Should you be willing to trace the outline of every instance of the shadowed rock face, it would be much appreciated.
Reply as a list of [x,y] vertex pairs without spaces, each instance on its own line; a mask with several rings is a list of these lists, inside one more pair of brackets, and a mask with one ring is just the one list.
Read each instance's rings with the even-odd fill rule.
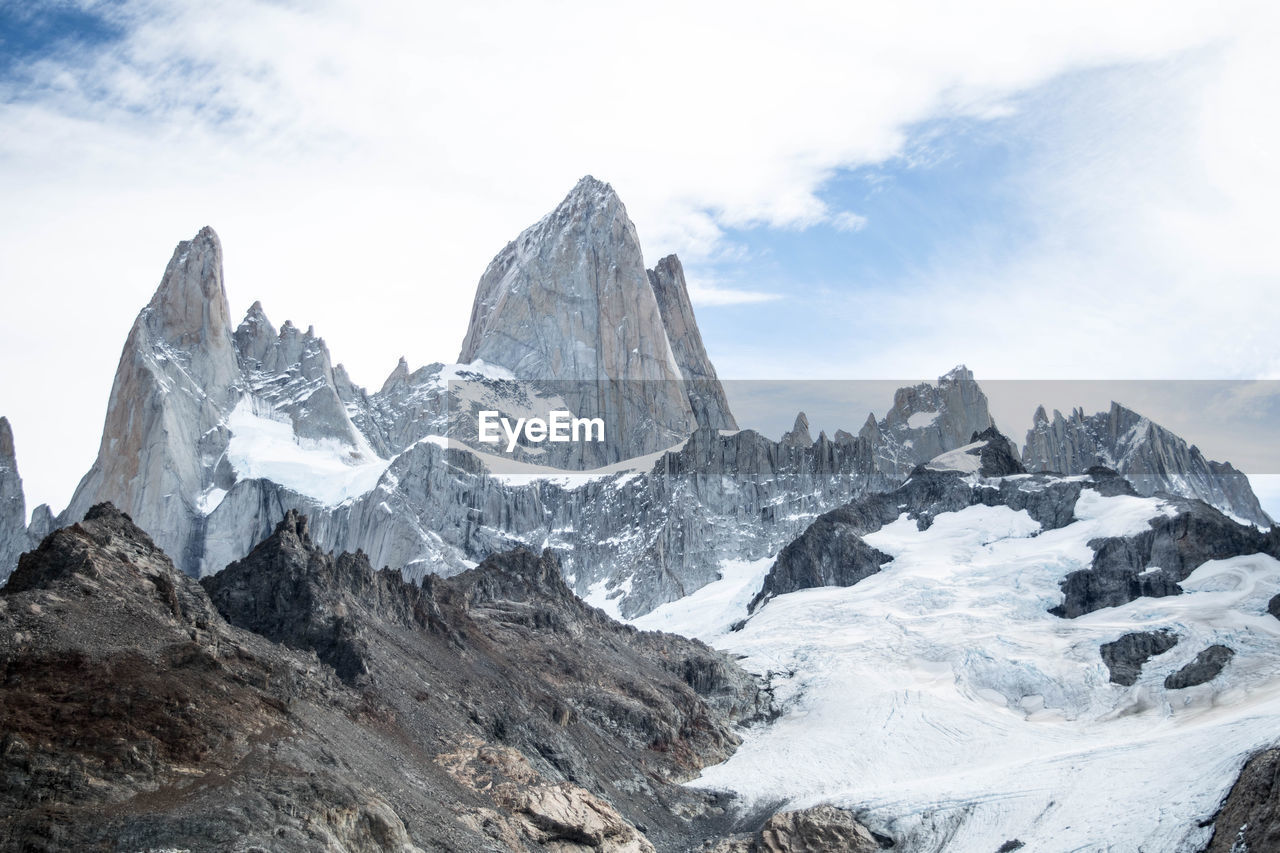
[[1167,677],[1164,683],[1167,690],[1183,689],[1206,683],[1217,677],[1234,656],[1234,650],[1226,646],[1216,644],[1208,647],[1199,653],[1195,659]]
[[1178,644],[1178,639],[1175,635],[1167,631],[1135,632],[1126,634],[1114,641],[1103,644],[1100,648],[1100,654],[1110,673],[1110,681],[1123,686],[1131,686],[1137,681],[1143,666],[1147,661],[1168,651]]
[[972,436],[971,443],[984,442],[978,453],[980,460],[979,475],[985,477],[1001,477],[1026,473],[1026,469],[1018,458],[1017,449],[1014,443],[993,426]]
[[1280,537],[1275,530],[1265,533],[1236,522],[1201,501],[1171,498],[1169,503],[1177,510],[1172,516],[1162,515],[1151,520],[1150,529],[1131,537],[1110,537],[1089,542],[1095,553],[1092,568],[1071,573],[1061,583],[1065,601],[1050,612],[1070,619],[1106,607],[1119,606],[1142,596],[1157,597],[1181,594],[1179,583],[1204,562],[1257,553],[1280,554]]
[[[524,552],[498,556],[458,578],[413,587],[392,571],[372,572],[361,555],[332,557],[314,548],[304,519],[294,513],[246,559],[209,583],[214,595],[181,573],[129,517],[104,504],[27,555],[0,596],[0,778],[0,818],[8,831],[3,849],[42,850],[90,849],[107,842],[128,849],[220,850],[247,844],[274,850],[557,850],[566,837],[597,851],[677,849],[721,823],[716,797],[674,785],[731,752],[738,741],[730,722],[762,711],[756,683],[721,655],[695,642],[621,627],[571,596],[552,557]],[[255,631],[227,623],[219,609]]]
[[1261,851],[1280,850],[1280,748],[1272,748],[1253,755],[1245,764],[1215,819],[1213,835],[1204,853],[1239,853],[1243,851]]

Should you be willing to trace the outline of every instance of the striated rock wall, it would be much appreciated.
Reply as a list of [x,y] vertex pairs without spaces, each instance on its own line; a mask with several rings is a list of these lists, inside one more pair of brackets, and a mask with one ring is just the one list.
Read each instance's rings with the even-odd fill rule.
[[871,446],[879,470],[891,478],[902,480],[919,464],[970,442],[975,433],[982,433],[994,425],[986,398],[969,370],[961,364],[939,378],[937,383],[923,383],[899,389],[895,394],[893,405],[878,423],[871,414],[858,434]]
[[586,176],[552,213],[520,235],[494,258],[479,283],[468,329],[458,358],[461,363],[480,361],[505,367],[521,380],[545,380],[570,383],[565,392],[569,409],[579,416],[604,418],[607,443],[569,448],[586,454],[579,467],[592,467],[661,450],[676,444],[693,431],[697,422],[681,382],[683,378],[643,261],[638,236],[619,198],[609,185]]
[[112,386],[98,456],[60,517],[63,523],[82,517],[91,505],[110,499],[131,514],[185,570],[191,571],[199,564],[203,542],[197,533],[198,495],[213,485],[216,463],[225,451],[230,436],[224,421],[243,394],[222,276],[222,249],[214,230],[204,227],[193,240],[180,242],[150,303],[139,314],[126,341]]
[[647,274],[657,302],[664,327],[685,384],[685,389],[699,428],[731,430],[738,428],[715,370],[706,352],[694,315],[681,262],[674,254],[660,260]]
[[0,416],[0,583],[3,583],[17,563],[19,555],[27,550],[29,542],[27,524],[25,497],[17,465],[13,435],[8,419]]
[[1051,471],[1069,475],[1084,473],[1089,467],[1100,465],[1112,468],[1131,481],[1139,494],[1148,496],[1161,492],[1199,499],[1248,522],[1268,528],[1272,522],[1256,498],[1246,476],[1228,464],[1207,460],[1198,448],[1168,430],[1114,401],[1108,411],[1086,416],[1082,409],[1074,409],[1068,418],[1055,409],[1051,420],[1042,406],[1035,413],[1023,452],[1023,463],[1031,471]]

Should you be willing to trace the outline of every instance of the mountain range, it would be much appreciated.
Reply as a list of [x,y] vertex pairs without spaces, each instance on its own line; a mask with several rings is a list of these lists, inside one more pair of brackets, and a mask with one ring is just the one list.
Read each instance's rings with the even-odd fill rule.
[[[1189,850],[1275,828],[1276,793],[1259,790],[1274,653],[1258,637],[1280,638],[1280,540],[1243,474],[1118,402],[1099,414],[1035,411],[1022,450],[997,428],[976,377],[964,366],[897,392],[883,418],[815,438],[803,412],[778,440],[740,427],[699,332],[681,261],[672,254],[647,268],[634,224],[610,185],[585,177],[554,210],[499,251],[481,277],[457,362],[412,368],[402,359],[374,392],[356,385],[313,328],[273,324],[258,302],[235,324],[224,289],[222,243],[210,227],[178,244],[157,289],[128,332],[112,387],[97,458],[62,512],[38,506],[28,519],[11,427],[0,417],[0,616],[5,624],[6,823],[31,850],[112,843],[134,849],[222,844],[211,813],[236,814],[233,833],[269,849],[686,850],[912,849],[1071,849],[1113,816],[1112,805],[1069,793],[1054,766],[1030,763],[1015,782],[942,776],[936,760],[975,761],[962,733],[936,740],[919,725],[970,726],[1044,752],[1027,728],[1058,727],[1058,755],[1112,773],[1111,755],[1073,739],[1078,728],[1135,735],[1122,720],[1153,713],[1171,729],[1135,748],[1135,781],[1170,759],[1213,780],[1190,794],[1166,785],[1117,803],[1166,804],[1158,832],[1140,821],[1129,835]],[[558,410],[602,423],[603,441],[491,445],[479,437],[481,411],[530,416]],[[1183,730],[1225,737],[1220,760],[1207,766],[1202,741]],[[1228,833],[1213,819],[1248,757],[1257,756],[1221,811],[1235,822]],[[149,708],[123,735],[108,720]],[[186,773],[235,784],[184,786]],[[263,745],[282,736],[291,744],[277,755]],[[1229,704],[1212,725],[1196,714]],[[1021,805],[999,807],[986,788]],[[986,768],[1007,773],[1017,756]]]

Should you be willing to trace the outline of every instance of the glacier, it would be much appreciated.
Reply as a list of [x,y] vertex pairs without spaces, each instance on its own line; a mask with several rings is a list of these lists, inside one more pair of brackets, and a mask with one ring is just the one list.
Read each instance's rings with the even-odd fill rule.
[[[855,810],[863,822],[910,850],[989,853],[1014,840],[1035,851],[1199,851],[1210,838],[1212,817],[1248,755],[1272,742],[1280,701],[1280,622],[1267,613],[1267,601],[1280,590],[1280,560],[1261,554],[1207,562],[1183,581],[1184,595],[1141,599],[1069,620],[1047,612],[1062,597],[1057,583],[1069,572],[1090,566],[1091,539],[1135,534],[1168,509],[1158,497],[1104,496],[1086,487],[1077,502],[1073,524],[1046,531],[1023,510],[980,505],[938,515],[926,531],[905,515],[864,539],[894,557],[880,572],[848,588],[826,587],[778,595],[748,620],[745,603],[759,586],[765,561],[725,566],[722,579],[635,620],[636,627],[659,628],[706,640],[767,681],[782,712],[776,721],[747,730],[743,746],[725,763],[706,769],[692,785],[739,794],[745,810],[783,802],[788,809],[830,803]],[[1182,642],[1149,662],[1132,688],[1111,683],[1098,647],[1128,632],[1170,628]],[[1163,680],[1212,642],[1228,645],[1237,653],[1219,679],[1182,690],[1165,690]]]

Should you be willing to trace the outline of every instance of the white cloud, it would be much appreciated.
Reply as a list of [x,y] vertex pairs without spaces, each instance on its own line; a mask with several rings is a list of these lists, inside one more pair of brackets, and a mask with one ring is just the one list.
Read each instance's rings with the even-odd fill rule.
[[[806,227],[829,219],[819,190],[838,169],[899,155],[911,124],[945,115],[1004,116],[1009,98],[1069,70],[1116,63],[1153,62],[1255,32],[1248,7],[1205,3],[908,3],[690,4],[366,3],[344,0],[302,5],[229,0],[88,4],[128,29],[126,40],[92,56],[50,56],[25,71],[31,83],[0,82],[0,179],[7,203],[0,210],[0,280],[6,283],[6,310],[0,321],[0,412],[11,415],[31,496],[61,504],[91,458],[116,356],[134,314],[148,299],[174,243],[211,223],[224,239],[229,296],[236,311],[261,298],[273,320],[315,325],[359,381],[376,385],[402,352],[415,362],[452,358],[467,319],[473,286],[489,257],[589,171],[613,183],[629,206],[651,259],[676,250],[691,262],[723,252],[725,227]],[[1215,152],[1225,144],[1240,156],[1212,178],[1233,186],[1271,163],[1247,142],[1249,109],[1264,109],[1250,59],[1226,68],[1222,92],[1243,83],[1242,91],[1209,108],[1223,111],[1219,134],[1202,139]],[[1240,247],[1237,264],[1269,269],[1262,219],[1237,231],[1180,209],[1173,223]],[[740,303],[744,293],[709,286],[698,298],[706,306]],[[1267,50],[1267,35],[1256,29],[1253,58]]]
[[867,217],[851,212],[846,211],[838,213],[831,217],[831,224],[838,230],[848,232],[856,232],[862,230],[867,224]]
[[691,300],[695,306],[705,306],[712,307],[760,303],[772,301],[781,298],[780,294],[756,291],[750,291],[705,284],[699,285],[691,283],[688,287]]

